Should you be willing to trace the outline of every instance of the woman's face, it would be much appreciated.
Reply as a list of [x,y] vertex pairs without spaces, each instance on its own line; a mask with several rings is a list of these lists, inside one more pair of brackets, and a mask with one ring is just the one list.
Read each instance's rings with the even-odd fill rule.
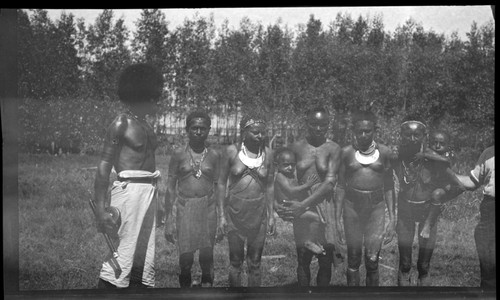
[[328,128],[329,123],[328,116],[325,112],[313,112],[308,116],[307,121],[307,126],[309,134],[314,138],[322,138],[326,135]]
[[355,138],[357,142],[357,146],[362,150],[365,150],[369,148],[373,141],[375,132],[375,126],[373,122],[372,121],[364,120],[360,120],[362,121],[357,121],[354,125],[354,132]]
[[251,125],[245,129],[245,142],[249,142],[257,144],[261,144],[263,143],[266,136],[266,131],[265,124],[263,123],[258,123]]
[[418,123],[409,123],[404,125],[401,129],[401,146],[407,149],[407,153],[412,154],[417,153],[420,149],[424,141],[425,135],[425,127]]
[[210,130],[210,126],[208,125],[208,121],[204,118],[195,118],[190,121],[190,124],[187,130],[189,140],[192,142],[197,143],[204,142],[207,138]]

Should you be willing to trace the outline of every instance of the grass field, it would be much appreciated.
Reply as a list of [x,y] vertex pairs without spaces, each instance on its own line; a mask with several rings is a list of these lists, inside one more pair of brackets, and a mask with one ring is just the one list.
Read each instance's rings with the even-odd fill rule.
[[[92,289],[96,285],[101,264],[108,252],[103,236],[97,233],[92,212],[87,202],[93,189],[93,181],[98,157],[74,155],[61,156],[37,155],[19,155],[19,252],[20,290]],[[472,193],[468,191],[448,204],[438,226],[438,240],[431,264],[432,285],[437,286],[455,286],[472,287],[479,286],[479,266],[473,238],[473,231],[477,223],[480,191]],[[277,224],[277,236],[268,238],[264,249],[262,266],[263,286],[285,287],[296,285],[296,255],[291,224],[278,219]],[[178,287],[178,257],[176,246],[166,242],[163,236],[163,230],[156,230],[156,288]],[[395,242],[391,247],[381,250],[380,279],[381,286],[396,286],[398,254]],[[227,239],[215,246],[215,286],[221,287],[228,286],[227,270],[229,265]],[[346,286],[345,274],[346,262],[343,262],[333,270],[331,286]],[[160,156],[157,160],[158,168],[163,174],[167,174],[168,157]],[[199,266],[196,261],[193,270],[193,280],[200,280],[201,274]],[[312,268],[313,280],[317,270],[317,261],[313,260]],[[415,252],[412,273],[416,277],[416,254]],[[160,183],[160,190],[165,190],[165,180]],[[246,276],[243,274],[243,283],[246,284]],[[463,174],[466,170],[458,170]]]

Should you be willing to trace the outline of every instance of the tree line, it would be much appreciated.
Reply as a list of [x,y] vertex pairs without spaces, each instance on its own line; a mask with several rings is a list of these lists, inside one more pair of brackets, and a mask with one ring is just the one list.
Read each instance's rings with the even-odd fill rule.
[[303,125],[302,119],[306,109],[318,105],[326,106],[333,114],[331,136],[342,145],[350,140],[349,123],[351,111],[358,108],[371,109],[379,118],[381,139],[388,144],[396,143],[398,123],[405,114],[418,114],[433,127],[445,128],[452,135],[455,147],[480,150],[493,141],[494,124],[495,27],[492,19],[481,25],[472,22],[466,40],[461,40],[456,32],[448,36],[425,28],[411,18],[391,32],[385,31],[382,16],[352,18],[348,13],[338,13],[327,25],[311,15],[307,22],[293,29],[279,20],[273,25],[263,26],[243,17],[237,29],[230,28],[227,21],[217,28],[212,17],[194,16],[175,28],[171,28],[163,12],[157,9],[143,9],[133,33],[125,26],[123,18],[116,18],[114,10],[103,10],[92,25],[63,12],[57,20],[51,21],[46,10],[18,10],[18,70],[20,102],[20,146],[25,151],[35,152],[52,142],[77,151],[96,151],[107,125],[121,108],[117,100],[115,83],[121,69],[132,62],[148,62],[159,68],[166,80],[160,112],[185,116],[186,110],[202,106],[214,115],[239,117],[237,112],[253,111],[265,115],[270,121],[271,134],[279,134],[290,139]]

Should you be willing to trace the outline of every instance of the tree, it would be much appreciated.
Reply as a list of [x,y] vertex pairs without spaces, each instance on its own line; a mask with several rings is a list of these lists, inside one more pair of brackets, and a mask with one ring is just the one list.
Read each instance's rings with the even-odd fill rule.
[[112,10],[106,9],[96,18],[95,24],[89,25],[86,36],[88,43],[85,50],[87,54],[88,64],[88,70],[87,79],[91,93],[97,97],[107,99],[116,99],[116,90],[115,86],[119,73],[125,66],[131,62],[131,57],[130,52],[126,45],[129,33],[127,28],[125,27],[123,17],[114,22],[114,15]]
[[211,46],[214,35],[214,31],[213,16],[206,18],[196,15],[194,20],[186,19],[183,24],[176,29],[172,37],[172,42],[175,46],[175,60],[173,64],[173,72],[174,76],[172,86],[176,96],[176,100],[175,106],[180,108],[198,106],[211,107],[210,103],[213,92],[213,87],[211,74],[212,66],[212,51]]

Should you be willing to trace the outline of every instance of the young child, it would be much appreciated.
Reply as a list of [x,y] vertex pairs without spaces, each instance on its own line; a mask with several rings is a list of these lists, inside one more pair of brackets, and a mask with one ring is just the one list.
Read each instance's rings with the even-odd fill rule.
[[[306,198],[311,187],[319,181],[318,175],[309,176],[308,181],[302,185],[299,185],[295,174],[296,158],[294,153],[290,149],[285,147],[277,150],[275,154],[275,160],[277,164],[278,173],[276,175],[274,184],[275,192],[275,201],[274,205],[279,216],[286,221],[292,221],[292,218],[283,214],[288,201],[293,200],[299,201]],[[304,243],[304,247],[316,254],[325,254],[325,250],[321,245],[317,243],[318,238],[315,234],[321,225],[322,220],[316,209],[309,209],[298,218],[309,223],[308,232],[309,232],[307,240]]]
[[424,238],[429,238],[430,230],[436,223],[442,209],[443,204],[455,198],[462,193],[465,189],[463,185],[451,168],[452,153],[449,145],[450,139],[448,134],[441,130],[436,130],[430,134],[429,141],[429,148],[436,153],[426,152],[425,157],[448,164],[445,174],[439,177],[443,178],[436,184],[437,188],[433,191],[431,199],[431,208],[420,234]]

